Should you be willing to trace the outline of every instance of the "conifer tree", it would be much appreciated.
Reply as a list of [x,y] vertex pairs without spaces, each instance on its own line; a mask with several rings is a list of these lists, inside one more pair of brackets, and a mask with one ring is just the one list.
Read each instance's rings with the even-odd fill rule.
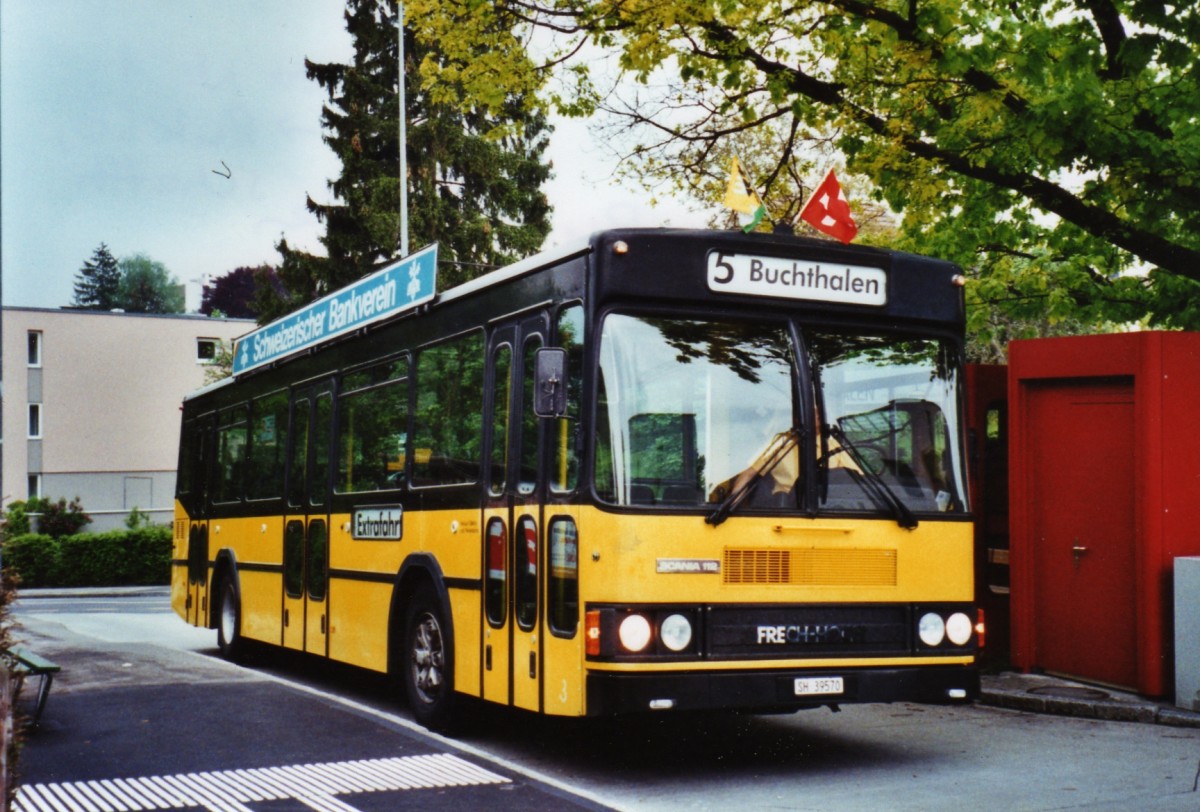
[[[538,250],[549,229],[550,206],[540,188],[550,175],[550,166],[541,160],[551,130],[543,113],[519,94],[510,94],[500,106],[438,103],[420,80],[421,62],[439,59],[435,49],[414,37],[408,26],[404,32],[409,232],[410,252],[436,241],[439,246],[438,288],[444,290]],[[275,318],[356,279],[398,255],[400,188],[398,182],[398,72],[397,7],[394,0],[348,0],[345,20],[355,46],[352,64],[306,62],[307,75],[326,90],[328,100],[322,114],[326,142],[342,161],[341,175],[328,184],[335,200],[323,203],[309,196],[307,206],[325,227],[323,257],[292,248],[284,238],[277,247],[283,257],[279,276],[288,292],[283,298],[259,291],[260,319]]]
[[121,272],[117,261],[103,241],[94,252],[90,260],[85,261],[77,275],[74,287],[74,300],[72,306],[79,309],[110,310],[120,306],[120,290]]

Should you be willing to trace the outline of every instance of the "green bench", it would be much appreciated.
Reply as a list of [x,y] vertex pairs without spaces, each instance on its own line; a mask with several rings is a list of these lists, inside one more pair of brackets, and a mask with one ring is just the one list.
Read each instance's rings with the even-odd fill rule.
[[47,701],[54,677],[61,671],[61,667],[47,659],[29,651],[19,648],[13,648],[2,653],[8,662],[15,679],[14,704],[19,697],[26,677],[40,677],[40,682],[31,722],[33,726],[37,726]]

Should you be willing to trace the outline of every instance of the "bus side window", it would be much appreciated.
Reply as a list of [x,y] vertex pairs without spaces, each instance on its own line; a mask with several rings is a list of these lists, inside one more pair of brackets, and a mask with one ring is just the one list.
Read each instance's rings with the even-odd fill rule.
[[192,495],[196,480],[195,474],[200,457],[200,434],[197,420],[184,421],[180,442],[177,468],[176,491],[177,498]]
[[538,349],[541,345],[540,337],[532,336],[525,343],[523,357],[523,404],[520,428],[520,450],[518,480],[518,492],[522,494],[531,494],[537,488],[539,460],[541,460],[539,443],[541,422],[534,410],[535,361]]
[[324,506],[329,486],[332,463],[330,456],[330,439],[333,415],[333,400],[330,392],[320,392],[316,398],[314,414],[312,453],[312,471],[309,483],[309,505],[315,507]]
[[301,507],[306,486],[306,469],[309,427],[311,406],[308,398],[298,398],[293,405],[291,432],[292,436],[291,449],[288,465],[288,503],[293,507]]
[[515,551],[515,599],[517,624],[523,630],[529,631],[534,628],[537,618],[537,602],[538,582],[537,563],[539,559],[537,522],[530,516],[524,515],[517,520],[517,530],[514,541],[517,547]]
[[248,459],[247,497],[257,500],[282,498],[283,488],[288,420],[288,395],[286,391],[280,391],[254,400],[251,405],[250,441]]
[[584,318],[582,305],[575,304],[564,308],[560,311],[557,322],[557,344],[567,351],[567,410],[564,416],[554,421],[551,439],[553,449],[553,466],[550,473],[551,489],[559,493],[572,491],[577,487],[579,468],[579,447],[580,437],[578,432],[583,379],[584,349]]
[[492,394],[492,430],[490,459],[488,481],[490,494],[497,497],[503,494],[507,486],[509,420],[512,395],[511,391],[512,347],[508,344],[501,344],[494,349],[493,356],[494,380]]
[[219,503],[237,502],[242,498],[245,481],[248,431],[247,426],[247,406],[239,406],[221,413],[217,439],[217,451],[216,480],[212,501]]
[[413,484],[419,486],[471,483],[478,480],[482,462],[482,425],[485,353],[482,330],[473,332],[423,349],[418,356],[416,367],[416,406],[412,447],[413,461]]
[[578,535],[575,521],[569,517],[556,517],[551,520],[547,536],[549,547],[548,612],[551,629],[557,636],[572,637],[577,630],[579,615],[578,572]]
[[407,364],[404,359],[398,359],[361,371],[343,376],[338,416],[337,493],[349,493],[401,488],[404,484],[405,449],[408,409]]

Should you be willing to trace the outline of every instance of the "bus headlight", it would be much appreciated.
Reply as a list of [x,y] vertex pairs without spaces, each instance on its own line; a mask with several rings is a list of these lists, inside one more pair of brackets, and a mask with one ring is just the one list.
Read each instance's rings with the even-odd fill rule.
[[668,616],[662,621],[660,628],[660,639],[663,645],[672,652],[681,652],[688,648],[691,642],[693,634],[691,622],[688,618],[681,614],[676,613]]
[[917,648],[924,651],[937,650],[938,654],[959,651],[974,653],[981,649],[983,630],[981,613],[978,626],[973,618],[978,611],[977,607],[959,603],[917,607],[914,615],[917,619],[916,626]]
[[947,619],[945,626],[945,633],[950,642],[959,646],[965,645],[970,641],[973,630],[973,623],[967,615],[961,612],[956,612]]
[[934,612],[928,612],[921,617],[918,624],[918,634],[920,639],[926,646],[933,647],[939,646],[945,637],[946,626],[941,616]]
[[699,607],[680,605],[587,605],[584,611],[586,655],[589,660],[649,662],[656,658],[673,660],[698,658],[702,655],[699,649],[704,639],[703,613]]
[[651,625],[644,615],[637,614],[630,614],[623,619],[618,628],[618,635],[623,648],[632,653],[640,652],[646,648],[652,637]]

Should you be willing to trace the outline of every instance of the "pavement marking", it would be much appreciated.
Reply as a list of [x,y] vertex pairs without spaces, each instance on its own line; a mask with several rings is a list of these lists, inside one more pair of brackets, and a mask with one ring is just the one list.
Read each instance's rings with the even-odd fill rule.
[[317,812],[358,812],[351,806],[335,796],[343,794],[507,783],[511,780],[448,753],[383,759],[134,778],[29,785],[17,787],[14,812],[139,812],[196,806],[215,812],[254,812],[245,804],[264,801],[292,799]]

